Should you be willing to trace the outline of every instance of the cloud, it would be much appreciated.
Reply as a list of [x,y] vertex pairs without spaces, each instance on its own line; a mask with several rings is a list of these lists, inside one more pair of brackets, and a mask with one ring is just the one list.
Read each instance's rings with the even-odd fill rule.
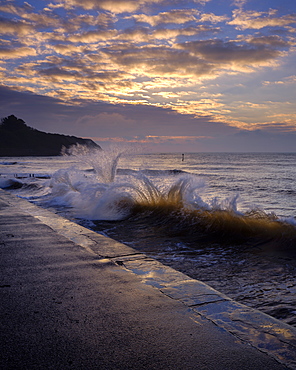
[[109,57],[112,62],[115,63],[131,73],[153,77],[162,76],[168,76],[185,77],[194,76],[198,77],[208,74],[212,70],[212,66],[208,62],[190,54],[186,51],[165,47],[159,47],[148,46],[144,47],[135,47],[124,50],[120,50],[116,53],[112,50],[105,49],[104,51]]
[[200,18],[199,21],[200,22],[209,22],[213,24],[214,24],[227,21],[229,18],[229,17],[224,15],[218,16],[212,13],[203,13]]
[[67,41],[73,42],[73,43],[77,42],[82,43],[95,43],[101,41],[109,40],[116,36],[118,31],[114,30],[108,30],[106,31],[90,31],[83,33],[74,34],[67,37]]
[[145,145],[145,150],[158,152],[163,151],[253,151],[278,151],[282,152],[295,151],[296,133],[291,131],[285,133],[281,131],[280,124],[276,125],[278,129],[270,133],[268,125],[259,130],[241,130],[237,128],[228,127],[225,122],[216,122],[207,117],[202,117],[194,119],[190,115],[181,116],[168,109],[150,106],[129,106],[113,105],[102,103],[95,103],[76,106],[70,106],[57,99],[33,94],[14,91],[0,85],[0,118],[13,114],[22,119],[30,126],[46,132],[56,132],[84,137],[93,138],[104,146],[109,142],[138,143]]
[[[61,22],[60,16],[55,15],[43,10],[38,13],[34,12],[34,8],[28,3],[24,2],[24,6],[16,6],[13,4],[7,4],[3,6],[0,6],[0,11],[18,16],[22,20],[16,21],[8,19],[4,20],[8,24],[0,24],[3,26],[17,29],[22,31],[17,33],[21,35],[31,32],[32,28],[39,27],[57,27]],[[24,27],[27,26],[28,30]]]
[[283,79],[284,80],[270,81],[263,81],[262,84],[266,86],[275,85],[285,85],[296,84],[296,75],[291,75],[293,76],[288,76]]
[[[52,49],[58,54],[60,54],[64,56],[70,56],[74,54],[80,54],[85,52],[85,46],[78,45],[72,44],[54,44],[53,46],[52,44]],[[61,62],[56,59],[58,58],[53,58],[56,60],[52,62],[55,63],[59,63]]]
[[[253,131],[257,129],[266,130],[270,132],[278,131],[287,132],[292,131],[296,131],[296,122],[295,120],[296,116],[294,106],[294,99],[292,94],[290,101],[278,101],[280,100],[264,101],[258,100],[257,96],[254,93],[250,101],[245,100],[243,101],[233,101],[227,105],[228,113],[223,114],[223,110],[221,110],[222,115],[215,115],[216,119],[228,123],[228,125],[242,129]],[[223,98],[220,99],[224,102]],[[278,94],[277,97],[279,99]]]
[[214,63],[220,65],[233,63],[239,65],[252,65],[255,67],[262,62],[267,62],[276,58],[281,54],[278,50],[268,47],[262,43],[253,43],[252,45],[242,44],[232,41],[225,41],[216,39],[210,40],[186,42],[178,45],[181,49],[188,50],[191,54],[204,59],[209,63]]
[[61,20],[58,16],[49,14],[46,14],[45,12],[41,13],[23,13],[21,17],[27,21],[29,21],[38,28],[57,27],[61,25]]
[[247,0],[233,0],[233,5],[237,7],[241,8],[249,1]]
[[[164,144],[162,143],[168,144],[166,143],[173,144],[186,144],[186,145],[191,142],[194,144],[197,140],[206,139],[210,139],[213,137],[209,136],[172,136],[164,135],[160,136],[146,135],[148,136],[140,135],[142,136],[137,136],[125,139],[116,137],[111,138],[107,138],[107,140],[113,142],[111,141],[120,142],[118,141],[130,142],[146,144]],[[102,141],[105,139],[101,138],[97,139]]]
[[173,24],[183,24],[190,21],[196,21],[196,18],[199,13],[196,9],[178,9],[166,12],[162,12],[156,15],[151,15],[143,14],[133,15],[133,19],[140,23],[147,23],[153,26],[170,23]]
[[98,15],[84,14],[76,14],[69,19],[67,23],[67,27],[69,24],[70,26],[74,24],[77,29],[82,27],[85,26],[96,26],[96,28],[100,30],[105,29],[109,28],[107,27],[112,27],[113,23],[116,22],[116,18],[113,14],[109,13],[99,13]]
[[[54,8],[62,6],[70,9],[76,7],[80,7],[86,10],[99,9],[109,11],[116,14],[125,13],[132,13],[141,9],[145,7],[150,7],[152,6],[165,4],[168,2],[165,0],[103,0],[86,0],[82,1],[78,0],[60,0],[55,2],[59,4],[50,4],[49,8]],[[191,2],[188,0],[174,0],[170,2],[175,6],[180,4],[184,5]],[[211,0],[193,0],[194,3],[204,5]]]
[[209,33],[216,33],[220,32],[220,28],[214,28],[210,26],[202,25],[196,25],[198,26],[193,26],[184,28],[174,29],[169,29],[165,28],[157,29],[152,33],[152,38],[156,38],[159,39],[163,38],[170,39],[174,39],[180,36],[191,36]]
[[[235,132],[240,129],[285,130],[294,131],[293,84],[295,83],[293,53],[295,43],[292,26],[296,15],[288,11],[283,15],[274,9],[263,11],[244,11],[247,1],[237,0],[232,4],[237,7],[231,20],[229,4],[218,7],[211,1],[163,0],[58,0],[51,4],[41,5],[34,2],[35,7],[25,3],[20,7],[15,0],[1,3],[0,8],[7,17],[0,19],[0,30],[1,82],[15,91],[30,91],[40,103],[42,94],[51,99],[49,105],[63,116],[68,110],[71,123],[77,121],[75,128],[78,134],[84,121],[94,137],[119,139],[120,135],[125,140],[141,140],[183,143],[188,140],[192,143],[195,139],[214,142],[216,133]],[[63,125],[71,132],[71,126],[61,118]],[[118,132],[112,134],[103,124]],[[288,101],[288,105],[280,104],[280,99]],[[81,112],[83,107],[88,107],[90,111]],[[100,128],[105,132],[105,136],[99,133]],[[99,121],[91,123],[97,116]],[[209,2],[208,8],[201,7]],[[35,105],[30,103],[32,112]]]
[[277,10],[271,9],[267,12],[251,11],[245,11],[241,9],[237,9],[233,11],[233,19],[227,24],[236,26],[239,30],[252,29],[260,29],[266,27],[283,27],[288,26],[296,22],[296,14],[289,14],[278,17],[276,16]]
[[1,18],[0,19],[0,34],[9,34],[21,36],[25,36],[26,35],[34,32],[34,27],[30,24],[27,23],[23,21],[17,21]]
[[[211,125],[207,118],[193,119],[189,116],[181,117],[170,109],[151,106],[128,105],[124,107],[121,105],[101,103],[89,103],[77,106],[72,106],[65,104],[60,100],[48,97],[44,97],[34,94],[17,92],[7,88],[0,86],[1,116],[5,116],[10,114],[14,114],[20,117],[37,129],[41,129],[52,132],[55,130],[63,130],[64,133],[83,136],[89,136],[112,137],[112,136],[133,137],[141,135],[148,136],[168,136],[168,130],[174,132],[174,136],[210,136],[211,130]],[[221,130],[224,124],[220,124]],[[26,117],[31,117],[30,121]]]
[[284,40],[284,39],[277,35],[272,35],[268,36],[252,36],[245,39],[251,44],[257,45],[270,46],[274,48],[281,48],[290,47],[293,43],[289,41]]
[[0,5],[0,11],[4,13],[7,13],[17,15],[22,15],[26,8],[28,11],[28,9],[31,10],[31,6],[28,5],[30,4],[25,3],[25,5],[23,7],[17,6],[12,3],[7,2],[3,4],[5,5]]
[[137,27],[126,29],[120,33],[117,34],[117,36],[114,36],[114,40],[123,41],[130,41],[136,44],[143,42],[153,44],[157,41],[161,41],[166,44],[169,43],[174,43],[178,37],[187,36],[196,36],[201,34],[214,33],[220,32],[220,28],[214,28],[210,26],[200,25],[195,26],[180,28],[156,28],[156,29],[145,27]]
[[115,13],[133,12],[137,10],[142,6],[147,3],[151,4],[155,3],[159,3],[164,0],[124,0],[126,1],[118,0],[86,0],[82,1],[78,0],[65,0],[57,2],[67,8],[80,7],[86,10],[96,9],[100,9],[109,11]]
[[51,78],[55,80],[62,80],[62,81],[66,80],[70,80],[75,81],[77,77],[81,77],[81,76],[78,72],[74,71],[67,71],[67,70],[56,67],[51,67],[53,68],[44,69],[39,71],[40,76],[41,75],[44,75]]
[[5,59],[12,59],[19,58],[36,55],[36,50],[32,48],[26,47],[20,47],[18,48],[0,48],[0,57],[4,58]]
[[165,106],[169,107],[177,112],[181,114],[185,114],[192,115],[196,117],[213,117],[217,114],[221,115],[223,113],[223,109],[224,105],[219,99],[202,98],[196,101],[192,100],[188,101],[184,100],[180,100],[176,103],[170,103]]

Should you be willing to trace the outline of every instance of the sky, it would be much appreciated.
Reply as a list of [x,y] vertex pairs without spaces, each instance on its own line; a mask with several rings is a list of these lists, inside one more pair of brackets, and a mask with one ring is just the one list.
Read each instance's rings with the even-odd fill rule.
[[98,0],[32,0],[26,1],[6,0],[0,2],[0,118],[13,114],[30,126],[42,131],[91,138],[104,148],[112,144],[142,146],[146,152],[296,152],[296,0]]

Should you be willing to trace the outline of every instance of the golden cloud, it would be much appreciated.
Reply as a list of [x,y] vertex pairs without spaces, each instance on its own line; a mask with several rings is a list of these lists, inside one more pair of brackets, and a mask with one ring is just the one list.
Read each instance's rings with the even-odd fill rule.
[[[275,106],[284,114],[293,114],[282,105],[258,102],[232,103],[226,104],[227,98],[216,92],[221,88],[205,82],[206,79],[221,82],[223,76],[241,78],[240,72],[253,72],[264,66],[274,66],[294,44],[291,25],[295,20],[295,15],[289,14],[279,17],[274,9],[267,12],[244,11],[242,7],[245,0],[236,0],[237,9],[231,21],[224,15],[205,13],[187,7],[188,2],[175,0],[174,5],[179,4],[183,9],[157,12],[155,5],[168,4],[165,0],[85,0],[59,0],[37,12],[28,4],[18,8],[11,3],[0,6],[0,10],[10,14],[10,18],[0,20],[0,31],[3,35],[0,52],[3,83],[20,90],[28,90],[77,104],[83,101],[100,101],[119,104],[150,105],[167,108],[172,111],[197,117],[205,117],[237,127],[258,127],[260,119],[254,117],[261,115],[264,122],[282,121],[288,123],[288,117],[275,117]],[[279,26],[286,27],[285,33],[272,34],[239,32],[235,40],[227,39],[206,38],[207,34],[221,32],[217,24],[223,22],[240,30]],[[263,81],[259,88],[270,91],[273,84],[277,86],[295,83],[295,75],[276,81]],[[141,14],[117,14],[137,11]],[[208,0],[194,2],[204,5]],[[25,58],[20,62],[11,60]]]
[[162,42],[169,43],[169,42],[174,43],[177,37],[184,36],[192,36],[197,35],[203,33],[216,33],[221,30],[218,28],[214,28],[209,26],[201,25],[192,27],[178,28],[171,29],[169,28],[161,28],[153,29],[146,27],[141,27],[133,28],[125,30],[117,35],[114,40],[126,41],[130,41],[137,44],[142,42],[154,44],[156,43],[156,41],[162,40]]
[[203,25],[197,25],[199,26],[176,29],[166,29],[168,28],[157,29],[152,33],[152,37],[160,39],[161,38],[169,39],[178,37],[179,36],[191,36],[206,32],[219,32],[220,30],[218,29]]
[[[6,4],[2,5],[0,5],[0,10],[1,12],[8,13],[16,15],[22,15],[24,11],[24,8],[27,8],[26,6],[23,8],[15,5],[12,3],[6,2]],[[31,9],[30,5],[29,7]]]
[[200,22],[212,22],[210,23],[214,24],[227,21],[229,19],[228,16],[222,15],[224,16],[218,16],[212,13],[203,13],[200,18],[199,21]]
[[130,143],[153,144],[161,144],[170,142],[171,143],[181,143],[193,141],[194,142],[201,139],[210,139],[213,137],[209,136],[164,136],[148,135],[146,136],[141,137],[135,136],[130,138],[116,137],[92,137],[93,140],[100,142]]
[[[124,0],[126,1],[118,0],[84,0],[83,2],[79,0],[63,0],[55,2],[59,4],[57,6],[61,5],[67,8],[80,7],[87,10],[96,9],[100,9],[109,11],[115,13],[133,12],[140,8],[143,5],[147,3],[160,3],[164,0]],[[55,5],[51,5],[51,7],[55,7]]]
[[10,48],[12,49],[6,48],[0,48],[0,57],[7,59],[22,58],[20,57],[32,56],[36,55],[36,50],[32,48],[26,47],[21,47],[17,48]]
[[207,98],[209,99],[191,100],[190,101],[180,100],[179,102],[169,103],[164,106],[170,108],[175,111],[181,114],[185,114],[192,115],[197,117],[204,116],[210,116],[214,115],[218,113],[222,113],[223,111],[224,104],[217,99],[211,99]]
[[266,86],[275,85],[286,85],[295,84],[296,82],[296,75],[292,75],[292,76],[285,77],[283,80],[271,81],[263,81],[263,83],[262,84]]
[[[76,0],[56,0],[54,4],[49,4],[48,7],[53,9],[63,7],[67,9],[71,9],[75,7],[81,7],[86,10],[99,9],[109,11],[116,14],[123,13],[132,13],[139,10],[144,7],[148,7],[152,5],[158,5],[165,4],[167,0],[103,0],[86,0],[82,1]],[[193,2],[203,5],[211,0],[193,0]],[[183,5],[188,1],[185,0],[180,0],[175,2],[175,4],[179,3]]]
[[173,23],[174,24],[182,24],[191,21],[196,21],[196,18],[199,13],[197,10],[193,9],[182,9],[178,10],[174,10],[167,12],[162,12],[156,15],[149,15],[143,14],[133,15],[133,18],[138,22],[151,24],[149,25],[154,26],[161,24]]
[[188,53],[189,52],[167,47],[163,47],[145,46],[143,47],[131,47],[128,49],[116,53],[112,50],[105,49],[104,52],[117,67],[118,68],[123,68],[133,74],[154,77],[168,76],[173,77],[186,77],[193,76],[198,77],[208,74],[213,70],[212,65],[206,61]]
[[109,40],[116,36],[117,35],[117,31],[113,30],[108,30],[110,31],[89,31],[84,33],[80,33],[76,35],[72,35],[68,37],[67,38],[68,41],[72,42],[91,43],[95,43],[100,41]]
[[23,36],[34,32],[34,27],[30,24],[27,23],[23,21],[16,21],[10,20],[0,19],[0,34],[14,34],[19,36]]
[[267,46],[271,46],[275,48],[283,48],[288,47],[292,45],[292,42],[284,40],[284,39],[277,35],[272,35],[268,36],[256,36],[246,37],[246,41],[250,43],[250,44]]
[[[236,101],[228,105],[229,110],[228,114],[214,115],[214,119],[228,124],[230,126],[248,130],[266,129],[264,128],[275,129],[281,127],[283,131],[291,131],[296,129],[296,116],[293,103],[287,102],[283,102],[267,101],[260,103],[240,101]],[[261,120],[258,120],[259,116]]]
[[274,16],[278,12],[274,9],[270,9],[269,12],[247,11],[241,9],[237,9],[233,11],[233,20],[227,23],[231,25],[237,26],[237,28],[241,30],[250,29],[260,29],[266,27],[284,27],[296,22],[296,14],[290,14],[279,17]]

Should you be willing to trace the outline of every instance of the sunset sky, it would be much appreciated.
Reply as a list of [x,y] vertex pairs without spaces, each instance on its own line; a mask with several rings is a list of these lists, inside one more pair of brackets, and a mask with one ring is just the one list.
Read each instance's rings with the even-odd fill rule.
[[296,151],[296,0],[291,0],[112,0],[79,0],[27,1],[8,0],[0,2],[0,118],[13,114],[22,119],[31,127],[44,131],[92,138],[103,147],[111,143],[139,143],[149,152],[250,151]]

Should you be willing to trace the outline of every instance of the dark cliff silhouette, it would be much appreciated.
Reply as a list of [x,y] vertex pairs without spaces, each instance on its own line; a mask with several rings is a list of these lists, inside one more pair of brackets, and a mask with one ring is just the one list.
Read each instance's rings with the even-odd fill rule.
[[18,118],[12,115],[1,119],[0,128],[0,156],[56,156],[61,154],[62,147],[67,149],[73,145],[79,144],[92,148],[101,149],[100,146],[90,139],[85,139],[67,135],[46,133],[27,126],[23,120]]

